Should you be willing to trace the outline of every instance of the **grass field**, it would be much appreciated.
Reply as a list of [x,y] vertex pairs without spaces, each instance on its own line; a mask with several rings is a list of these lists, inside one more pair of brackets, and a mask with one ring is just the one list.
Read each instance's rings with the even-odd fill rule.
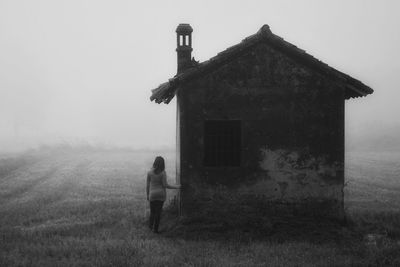
[[[164,233],[157,235],[150,232],[145,225],[146,204],[144,191],[146,172],[157,152],[138,152],[125,150],[77,149],[45,149],[11,157],[6,155],[0,156],[0,266],[291,266],[400,266],[400,179],[400,153],[346,153],[346,209],[349,216],[349,225],[333,229],[309,229],[293,238],[271,238],[267,235],[257,236],[241,232],[181,234],[161,228]],[[167,164],[168,181],[174,182],[174,152],[162,152]],[[300,232],[305,229],[296,229]]]
[[400,152],[387,152],[383,153],[365,152],[350,152],[346,154],[346,180],[345,195],[346,205],[349,211],[355,211],[380,212],[385,211],[389,212],[394,211],[400,211]]

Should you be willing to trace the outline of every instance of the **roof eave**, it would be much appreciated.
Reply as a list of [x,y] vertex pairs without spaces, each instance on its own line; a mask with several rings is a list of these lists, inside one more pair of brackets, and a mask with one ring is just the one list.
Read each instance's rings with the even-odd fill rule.
[[351,84],[347,84],[346,87],[351,93],[350,94],[346,94],[345,97],[346,100],[352,98],[364,97],[374,92],[374,90],[367,86],[362,84],[362,86],[354,86]]

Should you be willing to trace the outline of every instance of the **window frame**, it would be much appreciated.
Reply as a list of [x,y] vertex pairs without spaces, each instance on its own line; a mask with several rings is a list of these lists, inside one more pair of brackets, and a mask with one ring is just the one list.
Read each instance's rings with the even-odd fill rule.
[[[221,119],[211,119],[209,120],[204,120],[203,127],[203,157],[202,161],[203,167],[208,168],[214,169],[231,168],[240,168],[242,165],[242,157],[243,151],[242,146],[243,142],[242,141],[243,131],[242,124],[242,120],[236,119],[231,119],[227,120]],[[209,146],[208,141],[209,141],[208,136],[210,136],[210,130],[207,131],[207,124],[209,125],[213,123],[217,124],[220,123],[227,123],[227,125],[220,127],[224,130],[227,131],[231,126],[233,130],[236,128],[237,132],[231,135],[232,141],[235,146],[230,149],[222,150],[221,154],[228,153],[229,150],[232,150],[232,153],[237,153],[235,157],[234,155],[231,160],[223,159],[219,159],[220,163],[216,162],[219,160],[215,160],[215,163],[211,163],[211,161],[207,156],[209,152],[206,148]],[[224,138],[224,134],[220,134],[218,138]],[[229,161],[233,162],[233,164],[229,163],[225,163]],[[219,148],[215,149],[221,151],[221,148]],[[230,122],[232,125],[228,125]]]

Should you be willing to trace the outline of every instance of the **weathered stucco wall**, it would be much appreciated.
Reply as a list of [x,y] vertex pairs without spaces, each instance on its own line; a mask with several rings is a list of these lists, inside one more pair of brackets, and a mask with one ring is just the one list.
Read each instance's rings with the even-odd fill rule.
[[[206,205],[215,207],[216,199],[226,199],[225,204],[258,203],[261,207],[273,202],[292,207],[305,213],[316,213],[318,209],[326,216],[342,218],[343,214],[344,154],[344,89],[318,72],[304,67],[299,63],[261,43],[250,51],[245,53],[234,60],[180,89],[178,93],[179,102],[180,128],[181,182],[184,187],[181,194],[183,212],[188,214]],[[203,167],[204,120],[228,120],[230,119],[241,120],[242,126],[242,146],[241,167]]]

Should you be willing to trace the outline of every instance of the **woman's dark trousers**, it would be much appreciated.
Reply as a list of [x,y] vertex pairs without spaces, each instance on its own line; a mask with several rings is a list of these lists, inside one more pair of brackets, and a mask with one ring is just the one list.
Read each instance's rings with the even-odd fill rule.
[[157,200],[156,200],[154,201],[150,201],[150,213],[149,226],[154,232],[158,232],[159,225],[160,221],[163,204],[165,202]]

